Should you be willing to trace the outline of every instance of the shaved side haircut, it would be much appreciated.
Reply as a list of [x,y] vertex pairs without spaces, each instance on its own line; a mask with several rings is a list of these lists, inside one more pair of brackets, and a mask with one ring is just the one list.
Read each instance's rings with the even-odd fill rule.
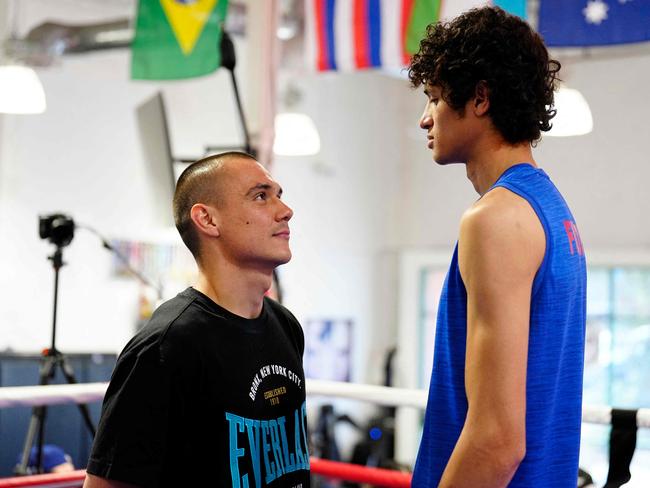
[[198,261],[200,253],[198,234],[190,215],[192,207],[199,203],[219,206],[221,185],[223,177],[221,169],[226,161],[232,159],[248,159],[256,161],[255,157],[243,152],[231,151],[208,156],[193,163],[182,172],[177,182],[173,200],[173,212],[175,225],[183,241],[194,257]]

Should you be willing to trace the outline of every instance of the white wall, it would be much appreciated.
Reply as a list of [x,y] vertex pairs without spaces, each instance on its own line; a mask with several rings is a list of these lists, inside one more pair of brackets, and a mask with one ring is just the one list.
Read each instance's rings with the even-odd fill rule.
[[276,158],[273,170],[276,177],[283,185],[287,201],[294,206],[292,244],[294,259],[281,271],[286,293],[286,302],[301,318],[350,318],[354,320],[355,366],[353,378],[358,381],[382,381],[380,369],[386,347],[395,343],[395,321],[390,309],[392,298],[379,300],[385,285],[394,279],[390,272],[392,245],[398,239],[399,223],[397,203],[400,197],[400,148],[401,142],[398,119],[386,115],[399,112],[399,94],[404,88],[404,81],[370,73],[340,75],[329,74],[297,77],[292,81],[303,94],[304,101],[300,109],[313,117],[321,135],[322,151],[318,156],[310,158]]
[[[47,94],[48,108],[45,114],[21,116],[2,115],[0,141],[0,270],[0,347],[26,351],[37,351],[49,345],[53,296],[53,271],[46,258],[52,251],[50,244],[38,238],[38,215],[61,211],[71,216],[79,223],[90,225],[110,238],[179,243],[175,230],[161,225],[160,212],[161,196],[170,193],[152,182],[142,158],[134,109],[158,90],[163,90],[167,104],[174,153],[180,156],[201,157],[205,146],[237,143],[241,141],[228,74],[223,70],[212,75],[189,81],[162,84],[129,81],[130,56],[127,49],[64,57],[54,66],[37,70]],[[63,252],[67,266],[61,269],[57,345],[64,351],[119,351],[133,332],[137,316],[139,286],[134,279],[117,279],[110,276],[111,257],[92,234],[78,230],[75,239]],[[85,4],[37,1],[25,2],[20,18],[25,22],[22,32],[46,19],[81,23],[105,20],[107,13],[124,15],[124,4],[116,7]],[[245,46],[238,44],[238,53],[245,60]],[[244,91],[249,87],[244,76],[241,84]]]
[[[349,317],[356,321],[354,380],[379,382],[382,356],[396,338],[397,256],[405,248],[435,248],[448,253],[456,240],[459,217],[476,197],[462,166],[438,167],[432,161],[417,123],[425,97],[402,80],[374,73],[308,75],[286,71],[283,80],[293,79],[304,94],[301,109],[313,117],[321,133],[323,148],[320,156],[300,159],[277,158],[273,170],[294,210],[292,244],[295,259],[281,270],[287,303],[300,318]],[[0,142],[0,347],[35,351],[48,344],[51,318],[52,271],[46,257],[52,249],[37,237],[37,214],[61,210],[113,237],[178,241],[174,234],[156,224],[156,189],[151,187],[142,163],[133,108],[163,85],[169,112],[174,152],[182,156],[201,156],[205,144],[218,145],[241,140],[226,72],[190,81],[158,84],[128,81],[129,53],[116,51],[65,57],[57,66],[38,70],[48,95],[49,110],[40,116],[1,116]],[[592,107],[595,121],[594,134],[570,139],[544,139],[535,155],[565,194],[576,215],[586,247],[625,249],[649,245],[650,229],[644,225],[650,202],[644,192],[650,169],[646,152],[648,100],[642,95],[650,80],[650,53],[637,49],[633,56],[609,55],[568,62],[564,78],[570,86],[581,90]],[[109,277],[110,257],[93,236],[80,232],[65,252],[69,264],[61,272],[59,347],[66,350],[119,350],[131,333],[136,316],[138,283]],[[99,20],[112,8],[99,3],[74,5],[75,18],[47,1],[25,2],[23,31],[46,18]],[[243,94],[259,81],[244,71],[240,76]],[[246,44],[238,43],[238,55],[244,60]]]

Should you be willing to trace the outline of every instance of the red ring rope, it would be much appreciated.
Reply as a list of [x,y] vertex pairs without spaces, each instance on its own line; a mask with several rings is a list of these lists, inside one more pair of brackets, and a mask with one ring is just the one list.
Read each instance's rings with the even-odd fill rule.
[[[368,484],[386,488],[411,488],[411,474],[384,469],[368,467],[340,462],[311,458],[310,461],[311,473],[335,479]],[[78,470],[73,472],[27,476],[0,479],[0,488],[36,487],[61,488],[77,488],[82,486],[85,475],[85,470]]]
[[380,468],[375,468],[347,463],[324,460],[312,457],[310,460],[311,473],[346,481],[350,481],[374,485],[379,487],[392,488],[410,488],[411,484],[411,474]]
[[79,470],[70,472],[25,476],[0,479],[0,488],[33,487],[64,488],[76,488],[81,487],[85,478],[85,470]]

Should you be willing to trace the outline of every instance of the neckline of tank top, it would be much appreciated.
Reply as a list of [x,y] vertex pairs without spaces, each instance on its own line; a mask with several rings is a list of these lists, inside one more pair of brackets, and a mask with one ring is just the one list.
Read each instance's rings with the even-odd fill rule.
[[497,179],[494,186],[510,174],[520,168],[527,167],[536,172],[547,178],[549,178],[548,176],[542,168],[538,166],[537,167],[528,162],[521,162],[523,163],[518,163],[511,166],[504,171]]

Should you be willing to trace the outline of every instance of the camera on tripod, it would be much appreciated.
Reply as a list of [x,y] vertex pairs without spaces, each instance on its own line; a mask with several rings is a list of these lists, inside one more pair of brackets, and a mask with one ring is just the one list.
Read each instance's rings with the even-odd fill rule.
[[[71,242],[74,236],[75,223],[72,218],[60,213],[45,216],[39,216],[39,236],[43,239],[47,239],[57,246],[52,255],[47,258],[51,261],[54,272],[54,298],[51,347],[43,350],[42,363],[39,374],[40,378],[40,385],[48,385],[54,377],[56,369],[60,369],[69,384],[77,383],[72,366],[64,354],[59,351],[56,347],[57,313],[59,274],[60,268],[64,265],[63,258],[63,248]],[[29,463],[30,456],[35,439],[37,443],[36,469],[39,473],[43,473],[43,449],[45,437],[46,406],[35,406],[32,410],[31,420],[27,431],[19,464],[15,467],[14,472],[19,475],[31,474]],[[90,433],[94,438],[95,428],[86,404],[81,403],[77,406]]]
[[67,246],[73,240],[75,225],[72,218],[63,214],[53,214],[46,216],[39,216],[39,234],[41,239],[47,239],[52,243],[59,247]]

